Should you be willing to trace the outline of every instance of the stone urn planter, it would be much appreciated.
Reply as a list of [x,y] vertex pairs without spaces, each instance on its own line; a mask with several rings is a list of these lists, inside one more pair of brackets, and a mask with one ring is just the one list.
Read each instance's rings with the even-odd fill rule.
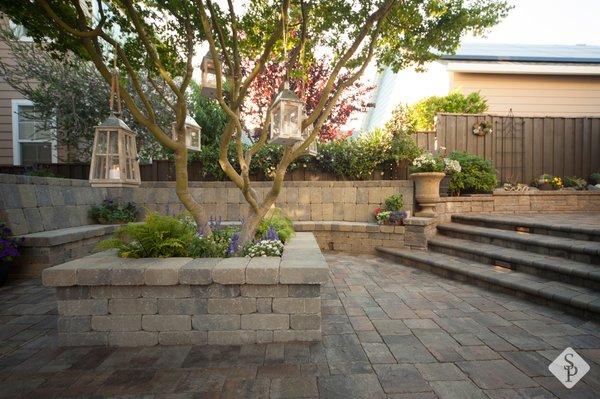
[[445,176],[445,173],[441,172],[422,172],[410,174],[410,178],[415,181],[415,197],[418,204],[422,209],[414,214],[420,217],[435,217],[436,215],[435,208],[436,204],[440,198],[439,192],[440,188],[440,183]]

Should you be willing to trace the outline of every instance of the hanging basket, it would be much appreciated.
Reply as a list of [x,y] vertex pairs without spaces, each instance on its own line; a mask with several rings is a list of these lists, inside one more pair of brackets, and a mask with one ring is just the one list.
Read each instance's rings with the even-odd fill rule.
[[485,122],[475,123],[473,126],[472,131],[474,135],[479,136],[484,136],[493,132],[492,124],[491,122],[483,121]]

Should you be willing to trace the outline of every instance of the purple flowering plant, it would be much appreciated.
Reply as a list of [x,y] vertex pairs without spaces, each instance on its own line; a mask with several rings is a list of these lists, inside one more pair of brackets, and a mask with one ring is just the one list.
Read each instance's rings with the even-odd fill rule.
[[280,241],[280,238],[278,233],[274,226],[270,225],[265,233],[263,237],[264,240],[275,241]]
[[0,221],[0,261],[12,261],[16,257],[20,256],[20,253],[18,249],[18,246],[22,240],[12,237],[12,232],[10,228],[4,223]]

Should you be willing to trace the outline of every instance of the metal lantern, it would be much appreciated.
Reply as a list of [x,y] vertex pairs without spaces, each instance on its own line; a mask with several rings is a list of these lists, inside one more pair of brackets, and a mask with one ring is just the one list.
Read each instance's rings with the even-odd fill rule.
[[216,89],[217,85],[216,72],[214,62],[212,56],[209,51],[203,58],[201,66],[202,71],[201,84],[201,95],[211,98],[216,98]]
[[136,186],[140,185],[140,176],[139,165],[137,160],[136,137],[135,133],[119,118],[111,112],[108,118],[101,124],[95,128],[95,134],[89,179],[92,187],[113,187]]
[[91,187],[112,187],[139,186],[141,182],[139,164],[137,158],[136,135],[117,115],[122,115],[119,86],[119,75],[115,58],[115,66],[111,78],[110,96],[109,101],[110,114],[106,120],[95,128],[95,132],[89,179]]
[[284,88],[276,97],[273,105],[272,118],[270,129],[270,142],[277,144],[289,145],[303,140],[302,124],[304,113],[304,104],[289,87],[286,80]]
[[[190,150],[195,151],[200,151],[201,147],[201,128],[195,120],[188,114],[184,122],[185,136],[186,147]],[[172,122],[172,136],[174,140],[177,140],[176,122]]]

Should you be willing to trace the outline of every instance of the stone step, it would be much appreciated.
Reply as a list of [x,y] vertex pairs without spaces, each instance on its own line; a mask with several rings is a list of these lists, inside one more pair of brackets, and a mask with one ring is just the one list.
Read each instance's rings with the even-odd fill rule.
[[600,319],[600,293],[591,289],[551,280],[501,267],[488,265],[466,259],[435,252],[380,247],[376,248],[380,255],[395,260],[404,265],[414,267],[441,275],[445,277],[476,284],[483,287],[496,290],[546,305],[559,308],[568,312],[595,319]]
[[[451,215],[452,222],[477,226],[507,230],[518,231],[524,231],[529,233],[546,235],[569,238],[578,240],[593,241],[600,242],[600,230],[597,226],[597,223],[590,223],[590,225],[582,225],[580,221],[575,223],[569,221],[569,214],[561,214],[561,218],[555,218],[551,215],[536,215],[536,217],[529,217],[526,215],[499,215],[477,214],[465,214],[463,215]],[[598,218],[598,214],[589,214],[590,219]]]
[[505,230],[475,226],[456,223],[449,223],[445,224],[438,224],[437,229],[438,233],[446,236],[468,240],[481,243],[488,243],[503,247],[532,252],[544,255],[561,257],[585,263],[600,264],[600,242],[592,242],[567,238]]
[[487,264],[507,267],[520,272],[541,276],[547,279],[564,282],[600,291],[600,267],[594,265],[563,258],[543,255],[537,253],[507,248],[491,244],[482,243],[466,240],[441,236],[435,236],[429,240],[428,247],[432,251],[460,257]]

